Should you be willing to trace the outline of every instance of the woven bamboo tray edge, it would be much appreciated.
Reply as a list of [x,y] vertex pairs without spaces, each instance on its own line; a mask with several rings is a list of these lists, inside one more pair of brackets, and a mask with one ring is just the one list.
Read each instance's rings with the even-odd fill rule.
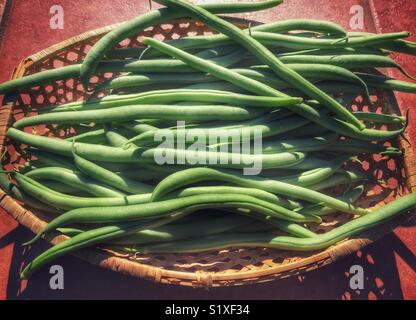
[[[183,272],[164,269],[138,263],[125,258],[116,256],[108,251],[96,249],[85,249],[74,255],[93,264],[118,272],[154,281],[160,283],[179,284],[184,286],[201,287],[207,288],[212,287],[260,283],[288,277],[316,269],[334,262],[374,242],[410,218],[408,216],[398,218],[383,225],[381,229],[368,233],[361,237],[344,241],[322,252],[314,254],[306,258],[268,269],[242,272],[233,274],[227,273]],[[23,60],[13,73],[13,79],[23,76],[26,68],[35,62],[73,45],[79,41],[87,41],[104,34],[117,25],[113,25],[76,36],[39,52]],[[42,229],[45,223],[29,210],[25,209],[12,198],[0,190],[0,206],[21,224],[36,233]],[[406,151],[404,165],[406,173],[406,183],[409,189],[416,192],[416,159],[413,154],[413,150],[406,139],[400,138],[400,145]],[[0,108],[0,146],[2,150],[5,146],[7,129],[10,123],[13,102]],[[64,236],[53,234],[45,239],[54,245],[68,238]]]

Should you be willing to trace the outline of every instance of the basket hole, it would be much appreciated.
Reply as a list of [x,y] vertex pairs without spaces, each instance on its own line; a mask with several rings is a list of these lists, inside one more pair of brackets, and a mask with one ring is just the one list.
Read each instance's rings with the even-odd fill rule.
[[103,77],[106,79],[110,79],[113,78],[114,74],[112,73],[104,73]]
[[394,171],[396,168],[396,163],[394,159],[391,159],[387,161],[387,167],[390,171]]
[[124,40],[119,43],[119,46],[122,47],[128,47],[130,45],[131,41],[131,40],[127,38],[127,39]]
[[36,101],[37,105],[38,103],[39,105],[44,103],[45,99],[43,95],[39,95],[40,96],[37,96]]
[[173,29],[173,26],[169,24],[162,24],[161,26],[160,24],[160,29],[164,31],[169,31]]
[[99,80],[98,76],[93,76],[90,81],[90,83],[95,84],[96,84],[100,81]]
[[70,89],[73,89],[74,85],[74,79],[70,79],[65,82],[66,86]]
[[396,189],[398,186],[398,180],[396,178],[392,177],[387,180],[387,184],[390,189]]
[[67,92],[65,96],[66,96],[67,101],[72,101],[73,99],[73,93],[69,91],[70,92]]
[[60,60],[54,60],[53,63],[53,68],[59,68],[64,66],[64,62]]
[[70,51],[70,52],[67,53],[66,58],[68,60],[72,62],[74,62],[78,60],[79,55],[75,52]]

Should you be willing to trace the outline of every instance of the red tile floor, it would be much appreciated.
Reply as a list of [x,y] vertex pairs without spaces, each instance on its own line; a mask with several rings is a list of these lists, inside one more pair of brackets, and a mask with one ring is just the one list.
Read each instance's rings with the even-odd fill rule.
[[[49,276],[46,270],[40,272],[27,283],[20,283],[18,276],[22,263],[27,261],[46,248],[47,244],[38,245],[29,252],[24,252],[20,244],[32,236],[30,232],[21,227],[4,212],[0,212],[0,299],[150,299],[404,299],[416,299],[416,220],[400,227],[391,234],[363,250],[325,268],[297,277],[265,284],[243,287],[214,289],[209,291],[159,285],[128,277],[92,266],[71,256],[61,258],[56,262],[65,268],[65,290],[58,292],[49,289]],[[7,81],[14,67],[23,58],[53,44],[85,31],[128,19],[149,10],[149,0],[92,0],[88,1],[60,0],[0,0],[0,21],[3,14],[0,30],[0,82]],[[350,9],[353,5],[363,6],[365,15],[364,28],[370,31],[386,32],[407,30],[416,33],[416,2],[409,0],[391,0],[387,2],[382,0],[286,0],[285,4],[266,12],[239,15],[246,18],[266,22],[287,18],[319,18],[333,20],[349,29]],[[348,271],[352,265],[363,265],[365,273],[365,289],[357,293],[349,288]],[[51,30],[49,26],[50,7],[57,4],[64,8],[64,30]],[[403,111],[410,107],[412,119],[416,117],[415,96],[398,94],[397,98]],[[411,74],[416,75],[415,56],[397,55],[397,59]],[[416,138],[415,121],[409,130],[414,143]],[[394,73],[397,78],[402,76]]]

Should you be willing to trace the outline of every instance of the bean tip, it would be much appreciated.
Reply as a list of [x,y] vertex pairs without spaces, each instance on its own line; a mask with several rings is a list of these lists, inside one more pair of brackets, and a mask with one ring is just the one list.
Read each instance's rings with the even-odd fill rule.
[[31,246],[32,245],[40,238],[40,234],[39,234],[36,236],[31,240],[22,244],[23,247]]

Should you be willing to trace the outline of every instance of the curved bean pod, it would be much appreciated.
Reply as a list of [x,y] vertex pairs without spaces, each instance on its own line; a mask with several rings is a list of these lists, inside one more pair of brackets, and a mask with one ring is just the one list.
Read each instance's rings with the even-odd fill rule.
[[225,120],[244,120],[252,118],[259,114],[260,112],[241,107],[221,106],[217,105],[207,106],[177,106],[173,107],[169,105],[132,105],[106,109],[98,113],[94,111],[64,112],[43,114],[35,116],[24,118],[15,122],[13,128],[23,128],[29,126],[41,124],[76,124],[89,122],[102,123],[106,123],[110,121],[123,121],[134,120],[139,118],[173,120],[202,120],[206,121]]
[[158,90],[136,94],[124,95],[116,95],[103,97],[99,100],[83,102],[75,102],[51,108],[42,108],[39,113],[50,112],[73,111],[83,111],[117,107],[121,105],[156,104],[168,104],[182,101],[187,102],[199,102],[225,104],[232,104],[236,106],[257,107],[271,108],[290,104],[293,98],[289,97],[286,101],[280,98],[239,94],[231,92],[215,90],[192,90],[182,89],[180,90],[172,89],[170,90]]
[[75,148],[74,157],[74,162],[80,171],[92,178],[93,177],[97,180],[105,184],[113,187],[119,190],[132,194],[138,194],[151,193],[154,187],[131,179],[122,175],[118,175],[107,169],[103,168],[96,164],[81,157],[76,154],[76,150]]
[[37,180],[54,180],[84,191],[99,197],[122,197],[126,195],[118,190],[82,175],[78,172],[69,170],[61,167],[48,167],[46,168],[41,168],[33,170],[27,173],[26,176],[32,179]]

